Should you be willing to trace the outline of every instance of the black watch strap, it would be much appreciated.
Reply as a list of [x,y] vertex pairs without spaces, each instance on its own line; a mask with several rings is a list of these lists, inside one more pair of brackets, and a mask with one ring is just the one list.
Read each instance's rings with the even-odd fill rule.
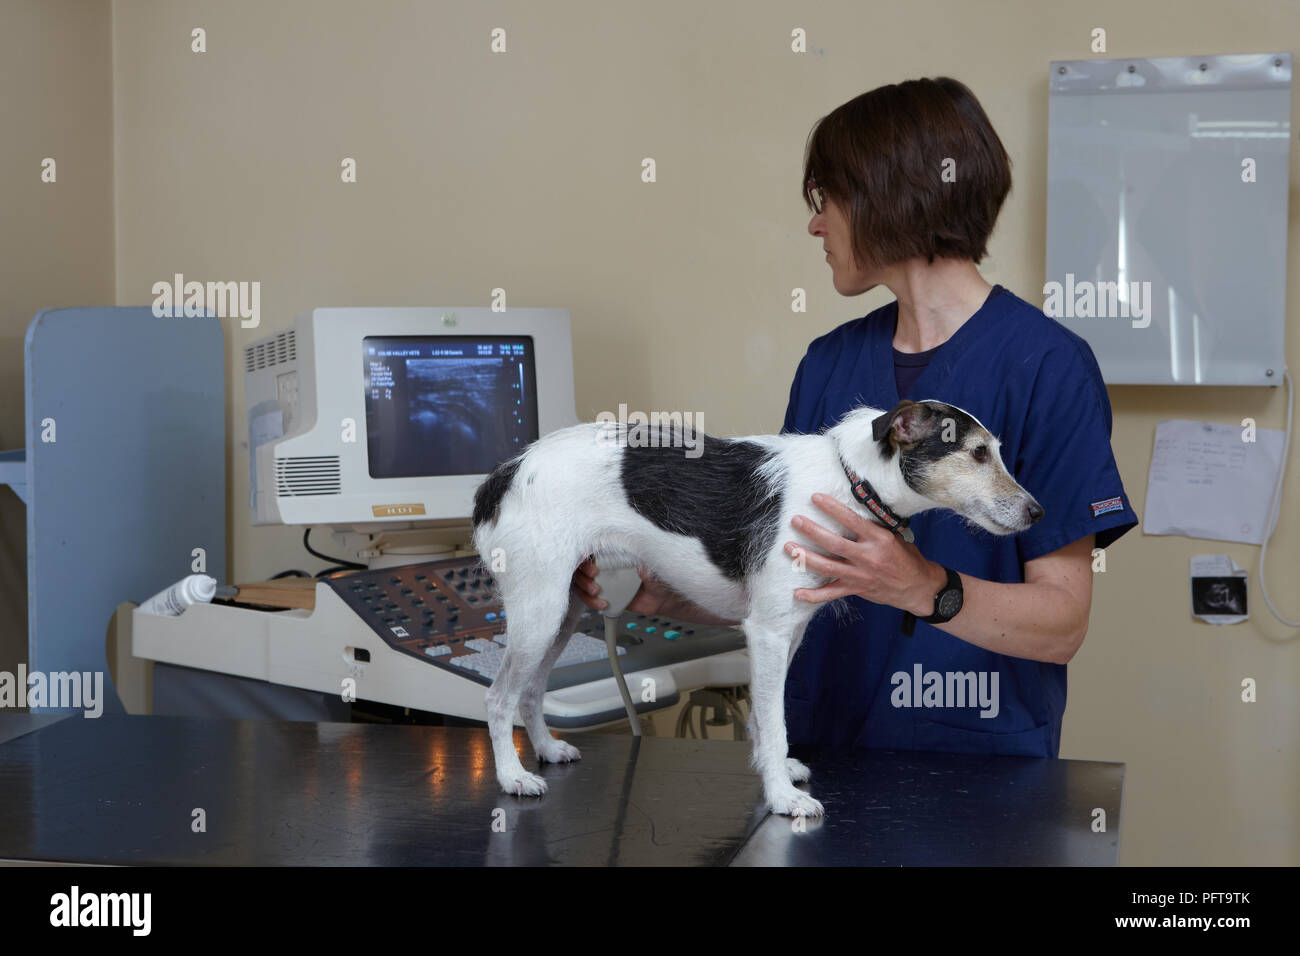
[[[935,612],[919,619],[928,623],[945,623],[953,618],[961,609],[963,593],[960,577],[957,572],[945,566],[944,569],[947,575],[947,581],[944,587],[935,597]],[[917,617],[910,612],[905,612],[902,625],[903,636],[913,636]],[[956,603],[956,607],[946,614],[941,611],[941,605]],[[957,599],[948,596],[954,591]]]

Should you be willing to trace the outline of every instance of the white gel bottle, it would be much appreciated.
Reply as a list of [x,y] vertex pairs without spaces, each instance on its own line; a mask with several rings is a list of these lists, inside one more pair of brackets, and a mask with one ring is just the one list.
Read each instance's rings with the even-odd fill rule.
[[178,616],[188,607],[194,604],[210,602],[216,593],[217,585],[216,579],[204,574],[192,574],[155,595],[143,603],[138,607],[142,612],[169,616]]

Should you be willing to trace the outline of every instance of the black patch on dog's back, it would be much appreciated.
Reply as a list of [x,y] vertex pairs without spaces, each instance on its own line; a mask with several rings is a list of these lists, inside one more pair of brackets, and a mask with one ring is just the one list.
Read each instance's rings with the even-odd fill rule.
[[[691,452],[697,451],[701,437],[704,450],[696,457],[689,457],[678,430],[641,425],[628,429],[628,445],[624,450],[620,478],[630,507],[662,530],[699,538],[710,559],[729,580],[741,580],[761,563],[774,542],[781,508],[781,493],[760,476],[758,467],[776,455],[774,451],[756,443],[697,434]],[[660,447],[645,447],[657,434]]]
[[486,521],[494,524],[499,515],[500,503],[512,484],[515,475],[522,460],[522,455],[498,464],[478,488],[475,494],[472,522],[475,527]]

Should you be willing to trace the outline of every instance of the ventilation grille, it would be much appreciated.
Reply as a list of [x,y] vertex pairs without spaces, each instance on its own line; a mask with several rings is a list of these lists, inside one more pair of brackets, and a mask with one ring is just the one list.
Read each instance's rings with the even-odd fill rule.
[[295,331],[291,329],[276,334],[271,338],[247,347],[245,351],[245,371],[250,372],[291,362],[296,360],[296,344]]
[[308,496],[341,494],[341,469],[339,456],[275,458],[275,474],[278,496]]

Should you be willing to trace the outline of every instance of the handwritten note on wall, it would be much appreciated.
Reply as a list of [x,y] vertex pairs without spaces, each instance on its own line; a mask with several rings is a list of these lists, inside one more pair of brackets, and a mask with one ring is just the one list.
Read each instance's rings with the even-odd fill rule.
[[1242,426],[1182,420],[1164,420],[1157,425],[1144,512],[1143,532],[1155,535],[1177,535],[1262,545],[1267,533],[1270,506],[1281,464],[1284,434],[1278,430],[1258,429],[1252,441],[1244,441]]

